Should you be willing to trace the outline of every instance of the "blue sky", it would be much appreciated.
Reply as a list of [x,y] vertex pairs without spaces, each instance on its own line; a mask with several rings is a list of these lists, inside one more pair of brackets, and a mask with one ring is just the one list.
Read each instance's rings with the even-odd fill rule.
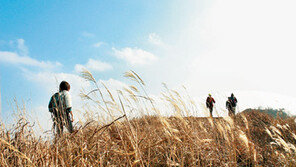
[[45,109],[50,96],[56,89],[56,77],[60,81],[66,79],[72,82],[72,95],[76,97],[83,83],[79,77],[79,69],[86,68],[93,72],[96,78],[116,85],[127,81],[121,76],[124,72],[132,69],[138,72],[147,83],[149,92],[157,95],[161,89],[161,83],[166,82],[171,88],[177,88],[183,85],[187,86],[192,95],[200,96],[215,91],[261,91],[278,93],[296,98],[294,73],[295,67],[293,63],[296,52],[294,46],[296,37],[294,20],[296,4],[292,1],[286,0],[282,2],[263,0],[238,1],[234,0],[218,1],[198,1],[164,0],[138,1],[134,0],[118,1],[107,0],[103,1],[29,1],[9,1],[1,0],[0,5],[0,63],[2,110],[2,118],[9,118],[11,113],[11,101],[15,97],[20,101],[24,101],[31,110]]
[[[119,50],[126,47],[142,50],[154,48],[148,40],[149,34],[162,34],[167,37],[172,33],[178,33],[182,27],[181,24],[186,22],[186,17],[190,18],[189,14],[190,6],[179,1],[107,1],[71,1],[66,2],[58,1],[34,1],[27,3],[24,1],[0,1],[0,51],[6,52],[15,53],[20,57],[29,57],[30,59],[53,65],[53,67],[49,68],[43,68],[38,65],[36,65],[2,61],[0,68],[1,74],[1,82],[3,117],[7,117],[11,113],[9,105],[14,97],[20,100],[28,101],[34,105],[43,105],[48,100],[46,96],[49,93],[43,93],[44,86],[25,77],[28,71],[36,73],[41,72],[66,73],[75,74],[75,65],[80,64],[85,64],[91,59],[111,64],[113,70],[92,71],[98,79],[103,79],[107,80],[110,78],[121,80],[123,72],[135,68],[142,68],[140,67],[131,67],[126,63],[114,56],[114,49]],[[62,65],[54,65],[57,62]]]

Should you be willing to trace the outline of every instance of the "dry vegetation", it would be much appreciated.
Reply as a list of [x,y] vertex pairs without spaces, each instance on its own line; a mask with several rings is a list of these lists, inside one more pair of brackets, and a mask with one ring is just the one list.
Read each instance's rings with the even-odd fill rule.
[[[32,132],[33,126],[23,118],[19,120],[11,130],[0,128],[0,166],[296,166],[296,124],[294,118],[276,119],[268,115],[255,111],[239,114],[234,117],[216,118],[205,118],[191,117],[186,114],[195,109],[192,101],[186,102],[185,98],[176,92],[168,89],[163,95],[165,101],[170,104],[174,117],[168,117],[160,116],[158,108],[144,90],[144,83],[139,76],[132,71],[125,75],[137,82],[143,91],[138,90],[135,85],[118,92],[117,98],[104,86],[107,96],[103,96],[104,93],[90,73],[86,72],[82,76],[95,84],[96,88],[88,93],[82,93],[83,97],[94,102],[102,112],[106,112],[114,121],[104,125],[100,121],[90,117],[84,124],[76,127],[76,131],[72,134],[65,134],[60,138],[56,138],[50,141],[35,137]],[[143,113],[148,110],[155,115],[143,115],[137,118],[131,118],[127,116],[131,112]],[[90,94],[99,94],[100,100],[96,99]],[[124,116],[116,120],[115,114]]]

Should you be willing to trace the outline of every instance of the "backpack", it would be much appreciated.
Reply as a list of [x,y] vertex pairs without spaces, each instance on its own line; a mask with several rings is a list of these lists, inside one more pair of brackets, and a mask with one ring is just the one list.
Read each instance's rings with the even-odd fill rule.
[[49,112],[54,113],[57,109],[58,111],[58,108],[60,104],[60,102],[59,97],[60,99],[59,94],[58,92],[54,94],[54,96],[53,94],[51,98],[48,106]]
[[234,97],[232,98],[231,99],[231,103],[233,107],[236,107],[237,101],[238,100]]
[[206,104],[207,108],[212,107],[213,107],[213,105],[214,99],[209,97],[207,97]]

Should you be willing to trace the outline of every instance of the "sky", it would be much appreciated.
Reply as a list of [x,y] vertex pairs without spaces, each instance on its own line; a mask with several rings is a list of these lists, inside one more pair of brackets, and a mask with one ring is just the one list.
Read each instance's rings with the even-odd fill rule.
[[[295,66],[296,44],[296,24],[295,20],[296,12],[296,2],[292,0],[251,0],[247,1],[237,0],[164,0],[160,1],[152,0],[148,1],[130,0],[121,1],[105,0],[97,1],[93,0],[87,1],[42,1],[34,0],[29,2],[0,0],[0,66],[1,116],[3,120],[11,119],[15,99],[29,110],[40,116],[45,112],[50,97],[57,89],[58,84],[63,80],[69,80],[74,103],[80,100],[78,96],[82,87],[88,87],[89,83],[85,82],[80,76],[81,70],[85,68],[91,71],[96,79],[103,81],[112,87],[119,88],[129,82],[122,76],[125,71],[134,70],[145,80],[148,92],[157,95],[161,93],[163,81],[172,89],[178,89],[184,85],[193,97],[204,97],[210,92],[233,92],[243,97],[246,107],[259,102],[264,102],[264,106],[273,105],[275,100],[283,107],[295,106],[296,92]],[[284,103],[278,102],[278,97],[284,97],[279,100],[290,103]]]

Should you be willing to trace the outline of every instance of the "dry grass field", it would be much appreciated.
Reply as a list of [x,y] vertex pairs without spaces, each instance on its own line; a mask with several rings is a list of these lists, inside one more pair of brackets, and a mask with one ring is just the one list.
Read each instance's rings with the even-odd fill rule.
[[[157,106],[153,105],[153,100],[148,96],[144,89],[140,92],[135,86],[131,86],[129,90],[124,90],[131,95],[127,98],[120,90],[118,99],[109,91],[108,97],[104,97],[98,85],[90,73],[85,72],[82,76],[93,82],[96,88],[89,93],[82,93],[83,98],[96,102],[89,94],[97,93],[100,100],[99,104],[103,112],[109,113],[111,118],[113,112],[121,113],[122,117],[114,117],[107,125],[95,119],[89,119],[84,123],[76,126],[75,132],[71,134],[65,134],[61,137],[48,140],[35,136],[33,132],[33,125],[24,118],[19,119],[12,129],[7,129],[2,125],[0,131],[0,166],[296,166],[296,124],[294,118],[274,118],[266,114],[255,111],[238,113],[235,117],[206,118],[192,117],[184,115],[191,108],[176,92],[168,90],[164,98],[172,107],[173,117],[166,117],[158,115],[144,115],[140,117],[130,118],[126,116],[131,109],[140,113],[144,110],[152,110],[157,113]],[[131,72],[125,75],[134,80],[143,88],[145,84],[135,73]]]

